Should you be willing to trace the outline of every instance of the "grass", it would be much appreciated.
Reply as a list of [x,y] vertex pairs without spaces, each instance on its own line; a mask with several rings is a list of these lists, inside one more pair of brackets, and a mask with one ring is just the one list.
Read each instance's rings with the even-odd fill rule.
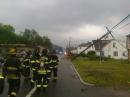
[[106,61],[104,61],[100,64],[99,60],[90,60],[83,58],[79,58],[77,59],[72,61],[74,64],[79,73],[83,79],[84,81],[94,84],[98,86],[109,87],[130,87],[130,63],[128,61],[120,60],[111,60],[113,59]]

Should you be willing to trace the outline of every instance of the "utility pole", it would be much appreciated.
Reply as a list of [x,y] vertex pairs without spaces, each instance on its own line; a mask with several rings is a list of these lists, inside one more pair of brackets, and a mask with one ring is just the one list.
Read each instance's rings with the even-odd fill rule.
[[82,51],[76,56],[74,57],[77,57],[88,49],[95,44],[99,42],[98,41],[102,40],[102,39],[110,34],[111,34],[112,37],[114,38],[112,34],[111,33],[113,30],[114,30],[120,25],[124,22],[129,18],[130,18],[130,14],[128,15],[118,23],[109,30],[106,26],[107,32],[107,33],[102,36],[96,41],[91,44],[86,48]]
[[68,48],[68,53],[70,56],[71,52],[71,43],[72,37],[69,37]]
[[102,51],[101,44],[101,40],[99,40],[99,44],[100,56],[100,65],[102,61]]

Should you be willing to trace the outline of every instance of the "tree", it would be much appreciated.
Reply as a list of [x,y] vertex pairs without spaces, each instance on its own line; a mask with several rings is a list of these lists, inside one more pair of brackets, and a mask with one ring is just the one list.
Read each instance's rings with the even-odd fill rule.
[[6,25],[0,24],[0,44],[14,44],[18,43],[23,44],[31,45],[33,46],[40,45],[50,48],[52,47],[52,45],[51,41],[48,37],[44,36],[40,36],[36,30],[32,29],[33,30],[27,29],[25,29],[25,31],[20,33],[18,36],[15,32],[15,29],[10,25]]
[[14,28],[10,25],[6,25],[0,24],[0,43],[16,43],[17,41],[17,34],[16,36],[15,31]]

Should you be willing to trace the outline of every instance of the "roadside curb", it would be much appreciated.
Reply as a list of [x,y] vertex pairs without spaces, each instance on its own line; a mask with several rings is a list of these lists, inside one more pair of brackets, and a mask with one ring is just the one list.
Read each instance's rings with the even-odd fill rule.
[[69,62],[71,63],[73,70],[74,68],[75,73],[77,74],[80,81],[83,85],[88,85],[86,86],[90,85],[88,86],[94,86],[94,84],[91,84],[84,81],[83,80],[80,75],[71,61]]

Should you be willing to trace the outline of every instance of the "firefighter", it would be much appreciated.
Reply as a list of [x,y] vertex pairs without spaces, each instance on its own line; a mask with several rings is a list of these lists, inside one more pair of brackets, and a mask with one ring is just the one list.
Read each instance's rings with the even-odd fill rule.
[[37,79],[37,74],[38,68],[40,64],[39,60],[34,56],[33,56],[30,62],[32,73],[33,71],[33,76],[31,80],[31,85],[33,88],[36,83]]
[[8,84],[9,84],[8,97],[16,97],[17,93],[18,92],[20,87],[20,83],[21,69],[21,65],[20,61],[16,56],[16,49],[15,48],[11,48],[9,52],[9,56],[10,54],[9,58],[6,59],[5,64],[3,68],[3,75],[6,76],[7,76]]
[[42,86],[43,88],[43,90],[46,91],[47,86],[48,88],[47,75],[47,70],[45,69],[44,60],[40,60],[40,65],[37,72],[38,72],[37,75],[37,89],[38,91],[41,90]]
[[40,49],[38,47],[34,49],[33,56],[37,59],[39,60],[40,58]]
[[46,69],[47,73],[47,82],[51,81],[50,80],[51,71],[50,66],[50,57],[48,53],[48,50],[47,49],[43,49],[42,52],[41,60],[42,59],[43,60],[45,69]]
[[[5,79],[3,75],[4,74],[0,74],[0,94],[4,93],[3,92],[4,87]],[[0,57],[0,72],[3,67],[4,65],[4,58],[2,57]]]
[[53,82],[56,82],[58,78],[57,74],[58,70],[58,62],[59,62],[58,58],[56,54],[56,52],[57,51],[53,50],[50,56],[51,58],[51,62],[50,60],[51,64],[50,62],[51,73],[53,73]]
[[27,51],[27,53],[23,61],[22,66],[22,73],[25,78],[24,81],[29,81],[30,77],[30,55]]
[[3,92],[4,86],[5,81],[4,83],[5,79],[4,81],[4,77],[1,73],[0,76],[0,94],[4,93]]
[[3,66],[5,61],[3,57],[0,56],[0,67],[2,67]]

